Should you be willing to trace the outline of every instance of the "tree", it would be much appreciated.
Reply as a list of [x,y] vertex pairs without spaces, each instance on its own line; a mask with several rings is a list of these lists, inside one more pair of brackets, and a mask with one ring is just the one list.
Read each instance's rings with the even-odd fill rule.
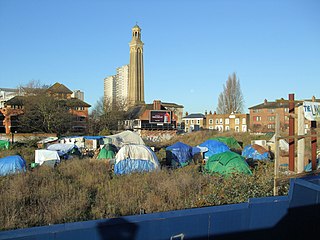
[[221,92],[218,98],[218,102],[217,111],[218,114],[229,114],[233,112],[236,113],[241,113],[243,112],[244,104],[244,100],[241,89],[240,84],[240,82],[235,73],[234,72],[231,76],[229,75],[225,85],[223,85],[223,92]]
[[24,109],[24,114],[19,116],[19,124],[22,129],[26,132],[40,132],[51,133],[64,134],[68,132],[71,128],[72,119],[73,117],[69,111],[65,101],[56,99],[52,97],[48,96],[44,94],[39,94],[35,96],[25,96],[23,101]]
[[89,132],[92,134],[98,134],[105,135],[111,131],[118,131],[118,125],[119,121],[125,120],[125,115],[127,108],[127,104],[126,100],[122,99],[117,99],[117,101],[113,103],[110,99],[106,99],[101,97],[96,103],[91,112],[89,119]]

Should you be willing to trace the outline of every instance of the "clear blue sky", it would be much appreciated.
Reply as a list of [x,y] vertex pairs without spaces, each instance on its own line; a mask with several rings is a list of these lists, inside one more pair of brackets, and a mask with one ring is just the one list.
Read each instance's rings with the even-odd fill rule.
[[103,78],[115,74],[116,68],[129,63],[129,43],[131,39],[131,29],[137,21],[142,30],[142,40],[144,44],[145,88],[145,101],[150,104],[154,99],[182,104],[189,113],[216,110],[218,97],[229,74],[236,73],[240,80],[241,87],[245,100],[245,109],[263,102],[265,98],[271,101],[282,97],[287,99],[289,93],[295,93],[295,99],[310,98],[314,95],[320,99],[320,1],[316,0],[240,0],[114,0],[0,0],[0,87],[16,87],[37,79],[44,84],[62,83],[72,90],[79,89],[85,91],[85,101],[94,106],[103,93]]

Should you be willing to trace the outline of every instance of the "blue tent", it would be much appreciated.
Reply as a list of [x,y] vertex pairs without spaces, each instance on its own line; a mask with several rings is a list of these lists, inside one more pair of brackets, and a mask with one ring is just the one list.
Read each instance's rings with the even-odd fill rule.
[[210,158],[212,155],[225,152],[228,151],[230,151],[229,147],[224,143],[216,140],[212,140],[210,139],[204,142],[199,145],[201,147],[207,147],[208,149],[208,151],[204,153],[204,158]]
[[192,147],[186,144],[181,142],[178,142],[166,148],[166,156],[167,160],[171,163],[172,166],[177,167],[182,167],[188,165],[192,160],[194,151]]
[[252,144],[254,145],[249,145],[245,146],[243,150],[241,155],[246,159],[259,160],[270,160],[270,155],[268,151],[261,146],[260,146],[256,144]]
[[0,159],[0,176],[4,176],[10,174],[21,172],[25,172],[26,170],[26,162],[22,157],[18,155],[13,155],[15,156],[11,156],[5,157]]
[[[309,172],[312,171],[312,162],[310,161],[305,167],[305,169],[304,167],[305,172]],[[320,169],[320,159],[318,159],[320,158],[316,159],[316,170]]]
[[160,170],[160,165],[157,157],[155,153],[148,147],[144,145],[133,144],[129,144],[123,146],[116,155],[115,159],[114,172],[116,174],[127,174],[137,172],[150,172]]

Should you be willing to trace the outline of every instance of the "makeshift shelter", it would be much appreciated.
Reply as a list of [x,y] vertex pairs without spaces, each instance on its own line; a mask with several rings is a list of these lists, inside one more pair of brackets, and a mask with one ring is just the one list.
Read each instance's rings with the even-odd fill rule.
[[242,149],[242,148],[238,141],[233,137],[214,137],[216,138],[211,138],[212,140],[216,140],[224,143],[231,149],[237,150]]
[[[307,172],[311,172],[312,170],[312,162],[311,161],[305,166],[304,171]],[[316,170],[320,169],[320,160],[318,157],[316,160]]]
[[45,148],[49,145],[55,143],[59,142],[58,141],[58,137],[48,137],[46,138],[41,140],[37,142],[37,147],[40,148]]
[[[289,143],[284,139],[279,139],[278,141],[280,150],[286,152],[290,151],[289,150]],[[272,151],[275,151],[275,133],[271,138],[271,139],[267,141],[267,145],[271,148]]]
[[106,136],[104,139],[104,143],[111,143],[113,144],[120,149],[123,146],[127,144],[132,144],[145,145],[144,141],[142,139],[139,135],[138,133],[127,130],[117,134]]
[[249,166],[245,160],[242,156],[234,152],[228,151],[224,152],[213,155],[207,160],[204,168],[206,172],[211,174],[214,173],[218,173],[224,175],[229,175],[233,173],[240,173],[250,175],[252,175],[252,173],[249,167]]
[[155,171],[160,169],[160,165],[157,157],[155,153],[148,147],[144,145],[129,144],[123,146],[116,155],[114,169],[114,174],[126,174],[136,172],[148,172]]
[[60,158],[63,159],[71,159],[72,157],[72,155],[81,156],[81,153],[78,148],[75,144],[65,144],[58,143],[50,145],[47,148],[47,150],[50,150],[57,151]]
[[168,162],[173,167],[183,167],[187,165],[192,161],[194,152],[196,152],[197,151],[193,151],[193,147],[181,142],[178,142],[166,148],[166,158]]
[[270,160],[270,155],[269,151],[268,151],[263,147],[257,144],[252,144],[245,146],[243,150],[241,155],[246,159],[257,160]]
[[216,154],[228,151],[230,151],[229,147],[224,143],[216,140],[214,140],[210,139],[198,145],[201,147],[205,147],[209,150],[208,151],[204,153],[204,158],[207,159],[213,155]]
[[116,155],[117,151],[117,149],[114,145],[110,144],[105,144],[100,151],[97,157],[97,159],[114,159]]
[[26,171],[26,162],[21,156],[17,155],[12,155],[14,156],[3,157],[5,158],[0,158],[0,176],[4,176],[7,175]]
[[0,140],[0,150],[3,149],[9,149],[10,143],[8,140]]
[[53,167],[60,163],[60,158],[58,152],[54,150],[38,149],[39,150],[35,150],[35,163],[38,165],[44,165],[48,166]]

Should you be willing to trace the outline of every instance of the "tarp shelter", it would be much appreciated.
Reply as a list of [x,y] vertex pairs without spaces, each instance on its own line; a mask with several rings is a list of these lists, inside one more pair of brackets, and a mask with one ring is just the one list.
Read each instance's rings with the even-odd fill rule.
[[5,158],[0,158],[0,176],[3,176],[20,172],[25,172],[26,170],[26,162],[21,156],[17,155],[12,155],[14,156],[3,157]]
[[144,141],[142,139],[139,135],[138,133],[127,130],[117,134],[106,136],[104,139],[104,143],[111,143],[113,144],[120,149],[123,146],[127,144],[132,144],[145,145]]
[[0,150],[3,149],[9,149],[10,143],[8,140],[0,140]]
[[198,145],[201,147],[207,147],[208,151],[204,153],[204,158],[207,159],[213,155],[216,154],[228,151],[230,151],[229,147],[224,143],[216,140],[212,140],[210,139]]
[[60,158],[64,159],[68,159],[72,158],[72,154],[73,155],[81,156],[81,153],[78,148],[75,144],[65,144],[57,143],[55,144],[49,145],[47,148],[47,150],[50,150],[57,151]]
[[237,150],[242,149],[242,148],[238,141],[233,137],[214,137],[216,138],[212,138],[210,139],[215,140],[225,143],[230,149],[234,149]]
[[50,144],[52,144],[58,142],[58,137],[48,137],[46,138],[41,140],[37,142],[38,149],[39,148],[45,148]]
[[[181,142],[178,142],[166,148],[166,157],[171,166],[176,167],[183,167],[187,165],[192,161],[193,155],[193,147]],[[200,152],[200,148],[199,151],[197,152]]]
[[241,155],[246,159],[259,160],[270,160],[270,155],[268,151],[263,147],[257,144],[252,144],[254,145],[246,145],[243,150]]
[[157,157],[155,153],[148,147],[144,145],[129,144],[123,146],[116,155],[114,169],[114,174],[126,174],[136,172],[148,172],[155,171],[160,169],[160,165]]
[[243,157],[235,152],[234,152],[229,151],[225,152],[213,155],[207,160],[204,168],[206,172],[211,174],[214,173],[219,173],[223,175],[229,175],[233,173],[241,173],[249,175],[252,175],[252,173],[249,167],[249,166]]
[[[280,150],[287,152],[289,151],[289,143],[284,139],[279,139],[279,146]],[[274,151],[275,151],[275,133],[271,138],[271,139],[267,141],[267,145],[270,146],[271,150]]]
[[117,151],[117,149],[114,145],[110,144],[105,144],[100,151],[97,157],[97,159],[114,159],[116,155]]
[[40,165],[46,165],[52,167],[53,167],[57,164],[60,163],[60,158],[58,152],[54,150],[38,149],[39,150],[35,150],[35,163],[39,164]]

